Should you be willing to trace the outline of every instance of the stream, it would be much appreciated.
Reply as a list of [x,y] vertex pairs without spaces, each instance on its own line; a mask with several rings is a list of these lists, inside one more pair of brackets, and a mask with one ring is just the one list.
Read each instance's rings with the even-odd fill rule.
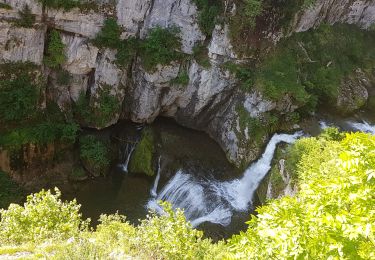
[[359,118],[350,118],[339,120],[326,117],[321,117],[310,122],[300,131],[289,134],[274,134],[268,143],[261,157],[247,168],[244,172],[240,172],[227,161],[225,155],[217,143],[216,143],[204,133],[184,128],[167,119],[159,119],[151,126],[157,137],[157,156],[155,162],[155,176],[151,177],[129,172],[128,164],[137,142],[142,126],[128,123],[121,123],[111,130],[118,140],[128,140],[119,146],[119,161],[113,165],[111,175],[106,178],[98,178],[75,184],[75,191],[69,197],[74,198],[81,204],[84,217],[90,217],[95,225],[97,220],[101,213],[109,214],[117,212],[126,215],[128,220],[136,225],[140,219],[144,219],[149,209],[163,215],[163,209],[158,205],[157,201],[161,200],[170,202],[174,208],[183,208],[186,218],[191,222],[192,226],[204,231],[206,235],[215,239],[225,238],[246,229],[246,222],[256,207],[260,205],[256,195],[257,188],[270,169],[273,156],[278,143],[292,143],[301,136],[315,135],[328,126],[336,126],[347,131],[361,131],[375,134],[375,125]]

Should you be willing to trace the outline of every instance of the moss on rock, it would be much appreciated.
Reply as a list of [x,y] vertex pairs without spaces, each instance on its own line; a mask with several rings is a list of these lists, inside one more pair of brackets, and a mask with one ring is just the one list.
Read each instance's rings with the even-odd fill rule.
[[138,173],[143,173],[149,176],[153,176],[155,172],[153,168],[153,156],[155,152],[154,139],[154,135],[151,129],[145,129],[143,133],[140,141],[137,145],[133,154],[130,161],[129,168],[131,172]]

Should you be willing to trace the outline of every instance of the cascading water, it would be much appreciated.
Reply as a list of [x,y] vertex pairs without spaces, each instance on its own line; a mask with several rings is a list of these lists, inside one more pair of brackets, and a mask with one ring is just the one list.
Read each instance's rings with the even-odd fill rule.
[[124,172],[128,172],[128,166],[131,156],[135,149],[136,145],[136,143],[134,142],[128,142],[121,148],[120,153],[120,155],[123,162],[124,163],[119,164],[119,165],[122,169]]
[[161,164],[161,156],[159,156],[158,162],[158,166],[157,175],[154,182],[152,189],[150,191],[150,195],[155,198],[157,195],[157,189],[160,178]]
[[348,124],[353,128],[356,130],[363,132],[369,133],[373,135],[375,135],[375,125],[371,125],[367,122],[368,121],[362,120],[362,122],[357,122],[349,121]]
[[[255,191],[261,181],[270,169],[273,156],[277,144],[281,142],[292,143],[303,134],[299,132],[292,135],[286,134],[276,134],[272,137],[265,150],[261,158],[250,166],[245,172],[242,178],[224,182],[221,182],[211,178],[197,177],[180,170],[176,174],[166,185],[159,194],[153,193],[153,197],[148,202],[147,207],[162,214],[163,210],[157,203],[158,200],[169,201],[174,208],[179,208],[184,209],[185,215],[190,222],[195,227],[204,222],[209,222],[225,226],[229,225],[234,211],[240,212],[244,212],[248,211]],[[155,183],[157,188],[158,177],[156,178]]]
[[325,129],[329,127],[328,123],[322,120],[320,120],[319,123],[320,129]]

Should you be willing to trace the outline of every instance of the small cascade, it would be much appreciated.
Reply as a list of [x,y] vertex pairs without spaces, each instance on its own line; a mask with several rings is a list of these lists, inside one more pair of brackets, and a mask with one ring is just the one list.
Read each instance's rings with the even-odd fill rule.
[[267,146],[265,151],[260,159],[249,167],[245,172],[242,178],[224,182],[218,181],[212,178],[200,178],[180,170],[175,175],[166,185],[158,195],[153,188],[152,198],[148,202],[147,207],[159,213],[163,213],[163,209],[157,204],[157,200],[161,200],[170,202],[174,208],[179,208],[184,209],[185,215],[190,222],[195,227],[204,222],[209,222],[225,226],[229,225],[234,211],[240,212],[244,212],[248,211],[254,194],[259,184],[271,168],[271,163],[277,144],[281,142],[292,143],[303,134],[299,132],[292,135],[286,134],[275,134],[271,139]]
[[330,127],[327,122],[326,122],[322,120],[320,120],[319,123],[320,129],[324,130],[325,129],[329,127]]
[[124,162],[119,165],[121,167],[124,172],[128,172],[128,167],[132,153],[134,152],[136,145],[135,141],[134,143],[127,142],[121,149],[120,152],[120,157],[122,162]]
[[157,173],[152,189],[150,190],[150,194],[154,199],[157,195],[157,189],[160,178],[161,164],[161,156],[159,156],[158,163],[158,168]]
[[367,121],[363,120],[361,121],[363,122],[355,122],[351,121],[347,122],[353,129],[363,132],[369,133],[373,135],[375,135],[375,125],[370,125]]

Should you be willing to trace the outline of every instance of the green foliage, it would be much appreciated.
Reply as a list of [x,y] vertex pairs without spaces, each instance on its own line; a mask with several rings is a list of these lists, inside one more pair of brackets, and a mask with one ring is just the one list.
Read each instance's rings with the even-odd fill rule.
[[69,10],[73,8],[81,6],[80,5],[80,0],[37,0],[45,6],[50,8],[59,9]]
[[105,126],[114,118],[121,108],[121,103],[118,98],[110,93],[110,85],[103,85],[98,91],[96,96],[91,98],[91,103],[90,101],[84,92],[81,92],[78,99],[73,108],[74,113],[78,120],[87,124],[91,125],[95,125],[101,127]]
[[223,64],[223,68],[234,74],[239,81],[240,86],[243,90],[247,92],[251,90],[254,84],[255,73],[255,69],[250,67],[250,65],[244,64],[236,64],[232,62],[227,62]]
[[4,3],[0,3],[0,8],[10,10],[13,8],[8,4]]
[[52,30],[49,35],[49,39],[48,39],[46,55],[44,61],[45,64],[50,67],[55,69],[59,67],[66,61],[65,50],[65,46],[58,31],[54,30]]
[[318,29],[296,34],[283,41],[269,54],[264,59],[258,68],[254,68],[231,64],[226,64],[226,68],[235,73],[239,79],[244,90],[248,91],[255,82],[255,87],[264,94],[266,98],[276,101],[287,95],[292,98],[295,104],[303,108],[304,111],[314,111],[316,106],[320,102],[334,104],[338,94],[338,90],[341,83],[347,76],[352,74],[356,68],[361,68],[365,71],[370,71],[375,65],[375,52],[372,46],[375,39],[375,33],[362,31],[354,26],[348,25],[336,25],[332,26],[322,25]]
[[130,160],[129,165],[130,172],[139,173],[144,173],[149,176],[154,176],[153,161],[153,156],[155,152],[154,141],[154,136],[153,132],[149,129],[145,129],[142,134],[142,137],[140,141],[137,145],[133,154]]
[[189,80],[189,75],[187,71],[184,69],[182,69],[179,73],[177,77],[170,82],[173,84],[175,84],[184,86],[188,85],[190,78]]
[[81,159],[87,162],[95,171],[105,175],[106,171],[110,164],[110,151],[106,143],[98,139],[92,135],[87,135],[80,138],[80,155]]
[[34,144],[46,144],[51,143],[57,140],[61,141],[66,144],[70,144],[74,143],[76,137],[79,129],[79,126],[75,123],[54,122],[50,122],[46,122],[38,123],[23,127],[19,127],[4,133],[0,137],[0,146],[12,150],[18,149],[23,145],[31,143]]
[[227,242],[221,241],[215,244],[204,238],[202,232],[192,229],[191,224],[187,222],[181,210],[172,210],[171,205],[165,203],[161,204],[165,213],[159,216],[152,213],[137,226],[130,225],[121,215],[102,216],[96,231],[86,229],[86,223],[81,220],[76,202],[64,203],[59,199],[60,194],[54,195],[44,191],[29,197],[24,207],[12,204],[7,211],[1,210],[0,233],[0,254],[13,255],[18,252],[28,252],[28,256],[58,259],[99,259],[123,259],[127,258],[154,259],[371,259],[375,258],[374,234],[375,226],[375,205],[374,201],[375,181],[375,137],[362,133],[348,134],[337,139],[336,130],[330,129],[322,137],[301,139],[294,144],[297,154],[296,167],[299,191],[295,197],[286,197],[268,202],[268,204],[257,209],[257,216],[252,216],[247,231],[234,236]]
[[101,224],[97,227],[97,231],[82,237],[78,240],[63,247],[56,252],[56,259],[62,259],[68,255],[73,259],[105,259],[114,258],[121,259],[129,257],[133,257],[141,259],[214,259],[219,256],[219,251],[215,250],[209,239],[202,239],[202,232],[193,229],[186,220],[181,210],[173,211],[170,205],[162,203],[165,213],[162,217],[152,214],[137,226],[133,226],[126,222],[124,217],[119,215],[114,215],[108,216],[104,215],[100,217]]
[[26,4],[22,10],[18,12],[20,17],[21,18],[17,20],[13,23],[17,26],[21,27],[30,28],[34,25],[35,21],[35,15],[31,13],[31,10],[27,4]]
[[6,63],[0,64],[0,82],[4,80],[16,79],[17,78],[21,76],[30,78],[30,83],[32,82],[33,84],[38,81],[38,76],[40,76],[40,67],[35,64],[31,62],[8,62]]
[[296,102],[300,104],[307,104],[310,95],[306,92],[305,87],[301,85],[299,80],[297,58],[293,52],[288,47],[280,51],[271,56],[264,61],[256,78],[256,87],[264,93],[266,97],[272,100],[277,100],[288,94],[292,95]]
[[129,65],[134,57],[138,50],[139,41],[136,38],[132,37],[131,38],[121,41],[120,46],[119,44],[118,50],[116,56],[116,64],[122,67],[125,67]]
[[29,119],[34,117],[36,113],[38,105],[38,97],[39,91],[37,86],[33,85],[29,77],[24,75],[20,75],[19,77],[13,80],[4,80],[0,81],[0,117],[1,121],[6,122],[17,121],[22,120]]
[[93,42],[97,47],[103,48],[105,47],[115,49],[119,47],[121,43],[120,37],[121,35],[121,28],[117,23],[116,19],[112,18],[107,18],[105,21],[103,26],[101,30],[96,36]]
[[244,0],[244,5],[243,12],[245,19],[244,23],[248,26],[252,28],[254,28],[256,23],[256,17],[261,14],[261,13],[263,10],[262,0]]
[[262,140],[275,131],[276,131],[279,120],[275,115],[269,114],[266,113],[259,117],[251,117],[248,111],[242,106],[237,106],[236,111],[239,117],[239,123],[241,132],[247,130],[249,135],[255,143],[260,144],[262,143]]
[[23,190],[4,172],[0,171],[0,209],[8,207],[10,203],[20,202],[22,200],[23,196]]
[[201,30],[206,36],[211,37],[212,32],[217,22],[217,17],[220,13],[222,9],[222,5],[221,1],[201,0],[194,0],[193,2],[195,3],[199,11],[198,16],[198,24]]
[[88,222],[81,220],[81,215],[79,212],[80,207],[75,200],[70,202],[61,202],[61,193],[56,187],[54,195],[49,191],[42,191],[27,197],[27,201],[23,207],[16,204],[11,204],[7,210],[0,210],[1,217],[0,228],[0,241],[2,245],[13,244],[20,244],[26,242],[40,242],[52,239],[67,239],[77,234],[81,231],[86,229]]
[[257,217],[253,217],[248,223],[249,227],[246,232],[232,238],[230,242],[231,249],[238,257],[247,258],[297,258],[320,259],[325,258],[370,259],[375,257],[374,237],[375,219],[373,198],[373,193],[375,186],[374,172],[375,162],[375,137],[360,133],[347,135],[342,141],[328,141],[323,139],[320,141],[314,138],[303,139],[308,142],[303,146],[305,150],[298,165],[298,175],[300,179],[300,191],[296,197],[285,197],[279,200],[272,201],[269,205],[259,208]]
[[180,30],[176,27],[166,28],[159,27],[155,27],[149,31],[148,36],[143,41],[140,46],[141,50],[140,55],[142,59],[143,64],[146,70],[153,70],[158,64],[165,65],[170,64],[172,61],[180,59],[183,56],[178,51],[181,47],[181,43],[178,35]]

